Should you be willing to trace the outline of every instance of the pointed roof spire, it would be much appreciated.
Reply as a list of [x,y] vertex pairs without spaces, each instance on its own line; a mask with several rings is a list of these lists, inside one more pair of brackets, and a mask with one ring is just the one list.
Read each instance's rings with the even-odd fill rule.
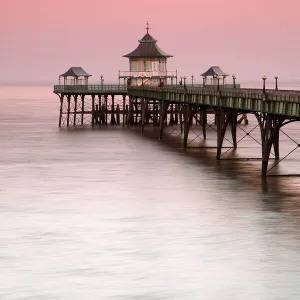
[[146,58],[153,57],[166,57],[164,58],[172,57],[172,55],[170,55],[164,52],[156,45],[157,41],[157,40],[152,37],[149,33],[150,27],[149,28],[149,23],[147,20],[147,27],[145,28],[147,31],[143,38],[139,40],[139,45],[135,50],[124,56],[129,58],[132,57],[142,57]]
[[152,28],[149,27],[149,21],[147,21],[146,25],[148,26],[145,28],[147,31],[148,34],[150,32],[148,31]]

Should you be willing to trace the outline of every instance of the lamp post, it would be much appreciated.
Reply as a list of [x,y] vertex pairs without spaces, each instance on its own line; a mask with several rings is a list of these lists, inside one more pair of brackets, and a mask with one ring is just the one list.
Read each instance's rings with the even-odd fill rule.
[[186,86],[186,77],[183,77],[184,81],[184,86]]
[[265,83],[265,82],[267,78],[265,75],[262,77],[263,83],[263,92],[265,93],[266,88]]
[[193,85],[194,82],[194,77],[193,73],[191,77],[192,81],[192,87],[194,84]]
[[103,86],[103,81],[104,83],[103,75],[100,76],[101,84],[101,89]]
[[278,90],[278,76],[277,75],[274,77],[275,81],[275,90]]
[[61,85],[61,76],[59,76],[59,85]]
[[233,81],[233,88],[236,88],[236,78],[235,74],[232,75]]
[[182,85],[182,81],[183,77],[180,77],[180,81],[179,84]]
[[221,77],[217,76],[217,90],[219,90],[220,86],[219,84],[220,78]]

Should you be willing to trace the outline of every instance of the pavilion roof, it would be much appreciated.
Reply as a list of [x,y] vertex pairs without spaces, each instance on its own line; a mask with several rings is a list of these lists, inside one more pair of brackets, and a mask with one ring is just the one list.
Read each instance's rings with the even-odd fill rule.
[[200,75],[204,77],[211,76],[227,76],[230,74],[227,74],[223,71],[221,70],[219,66],[212,66],[204,73]]
[[71,67],[68,71],[63,74],[59,75],[62,77],[88,77],[93,76],[89,74],[80,67]]
[[152,57],[166,57],[164,58],[172,57],[172,55],[166,53],[160,49],[157,45],[157,40],[156,40],[147,32],[144,37],[140,40],[139,41],[139,46],[133,51],[128,54],[127,54],[122,57],[134,58],[135,57],[147,57],[145,58]]

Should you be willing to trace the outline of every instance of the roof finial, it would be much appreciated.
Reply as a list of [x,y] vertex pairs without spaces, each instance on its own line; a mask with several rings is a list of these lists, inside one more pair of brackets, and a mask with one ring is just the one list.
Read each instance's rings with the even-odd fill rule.
[[149,33],[149,29],[151,29],[149,26],[149,22],[147,20],[147,27],[145,28],[147,31],[147,33]]

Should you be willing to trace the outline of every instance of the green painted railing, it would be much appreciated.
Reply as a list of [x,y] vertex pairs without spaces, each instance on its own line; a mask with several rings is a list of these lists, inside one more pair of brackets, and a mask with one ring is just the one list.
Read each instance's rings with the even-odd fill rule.
[[73,93],[71,92],[78,93],[100,93],[98,92],[107,93],[120,93],[122,94],[127,93],[127,86],[123,85],[54,85],[54,92],[57,93]]

